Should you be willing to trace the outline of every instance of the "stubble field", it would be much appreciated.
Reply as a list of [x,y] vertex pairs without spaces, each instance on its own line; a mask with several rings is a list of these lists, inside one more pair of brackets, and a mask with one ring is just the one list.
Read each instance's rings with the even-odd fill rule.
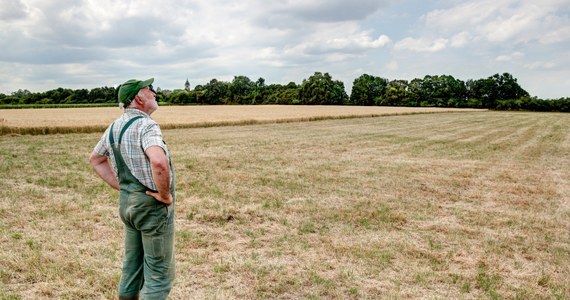
[[[341,119],[291,123],[163,130],[177,171],[176,235],[177,277],[171,299],[448,299],[570,299],[570,114],[487,112],[461,112]],[[117,193],[108,188],[92,171],[86,160],[101,133],[84,134],[26,135],[0,135],[0,299],[111,299],[116,297],[122,254],[122,228],[117,211]]]

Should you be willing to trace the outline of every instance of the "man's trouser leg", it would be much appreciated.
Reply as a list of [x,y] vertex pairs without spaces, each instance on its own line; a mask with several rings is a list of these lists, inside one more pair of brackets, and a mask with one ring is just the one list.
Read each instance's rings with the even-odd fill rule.
[[144,282],[143,271],[143,259],[144,255],[143,250],[142,236],[140,232],[126,224],[125,225],[124,235],[125,233],[124,242],[125,250],[123,259],[123,263],[121,279],[119,286],[119,296],[132,297],[137,296],[142,287]]
[[175,274],[174,245],[174,205],[167,207],[144,193],[133,193],[121,199],[121,218],[125,224],[125,256],[123,260],[123,272],[118,295],[125,296],[135,296],[140,291],[141,299],[166,299],[172,287]]
[[142,237],[144,252],[144,276],[145,280],[141,295],[141,299],[166,299],[172,287],[175,274],[174,249],[174,227],[173,218],[166,221],[164,225],[156,232],[143,232]]

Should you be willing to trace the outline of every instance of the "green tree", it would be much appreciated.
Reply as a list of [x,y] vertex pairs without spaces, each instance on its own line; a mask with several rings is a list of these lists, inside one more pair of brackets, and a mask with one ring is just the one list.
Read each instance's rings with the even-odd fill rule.
[[86,89],[78,89],[74,91],[73,96],[74,102],[72,103],[88,103],[89,95],[89,91]]
[[512,76],[511,74],[507,73],[503,73],[502,75],[496,74],[492,76],[496,83],[498,89],[497,94],[497,100],[521,99],[520,98],[529,96],[529,93],[523,89],[517,82],[517,79]]
[[528,92],[522,89],[515,78],[510,73],[505,73],[501,74],[496,74],[485,79],[480,79],[472,82],[469,86],[469,93],[470,97],[480,100],[483,107],[488,108],[495,108],[497,105],[497,101],[502,100],[506,100],[517,99],[529,96]]
[[253,94],[256,89],[256,83],[252,82],[247,76],[235,76],[230,86],[231,100],[232,103],[241,104],[251,104],[251,99],[255,98]]
[[299,91],[300,87],[294,82],[290,82],[289,84],[285,85],[277,84],[273,84],[265,86],[264,91],[265,95],[263,99],[263,104],[284,104],[282,105],[299,104]]
[[19,89],[15,92],[12,92],[11,95],[13,98],[17,99],[17,102],[12,100],[12,103],[17,104],[29,104],[34,102],[31,102],[31,97],[32,93],[29,90],[25,89]]
[[[66,103],[66,99],[76,99],[75,97],[75,93],[73,90],[59,87],[59,88],[52,90],[46,92],[44,96],[44,97],[49,98],[53,100],[53,103],[59,104],[60,103]],[[71,102],[69,103],[79,103],[75,101]],[[86,95],[84,95],[86,101]],[[86,91],[88,90],[83,90]]]
[[230,95],[229,87],[230,89],[230,84],[226,82],[218,81],[217,79],[213,79],[204,86],[204,104],[228,104],[230,103],[229,99]]
[[24,98],[30,96],[32,94],[29,90],[25,89],[24,90],[20,89],[16,90],[18,91],[12,93],[11,95],[18,98]]
[[465,83],[460,80],[456,80],[453,76],[447,75],[443,75],[439,76],[426,76],[424,79],[424,83],[429,82],[431,85],[427,93],[432,105],[440,107],[454,107],[465,102],[465,96],[466,92]]
[[255,83],[255,87],[253,91],[252,90],[252,95],[251,104],[256,104],[263,103],[265,98],[267,97],[266,91],[265,79],[260,77]]
[[467,91],[466,86],[464,81],[456,79],[452,76],[448,75],[441,76],[444,83],[445,94],[446,94],[448,98],[447,105],[449,107],[465,107],[467,98]]
[[427,92],[424,87],[423,83],[423,79],[415,78],[408,85],[408,97],[410,105],[416,106],[420,106],[422,101],[428,98],[427,93]]
[[196,85],[194,89],[192,91],[195,98],[195,101],[193,102],[200,104],[207,104],[206,99],[205,94],[206,96],[206,90],[205,86],[201,85]]
[[407,97],[408,83],[406,80],[393,80],[389,82],[385,95],[384,99],[381,99],[379,105],[387,105],[391,106],[406,105],[408,101]]
[[191,102],[196,99],[192,99],[192,97],[191,92],[184,89],[185,90],[178,90],[173,92],[168,95],[167,102],[175,104],[186,104],[191,103]]
[[301,85],[299,96],[300,104],[313,105],[339,105],[347,103],[348,98],[342,82],[335,80],[327,73],[314,72],[316,73],[308,78],[310,79],[305,79]]
[[376,99],[380,98],[384,95],[388,85],[388,80],[383,78],[370,75],[364,74],[358,78],[354,80],[352,89],[350,97],[350,103],[354,105],[370,106],[375,104]]
[[470,93],[471,97],[477,99],[481,102],[481,106],[485,108],[490,108],[495,106],[497,99],[498,93],[496,83],[490,76],[489,78],[476,80],[471,84],[470,89]]
[[282,87],[281,91],[278,96],[279,101],[278,104],[296,104],[300,103],[299,97],[301,86],[296,84],[295,82],[289,82],[287,85]]
[[102,88],[92,88],[88,93],[88,102],[91,103],[100,103],[105,102],[105,96],[104,92]]

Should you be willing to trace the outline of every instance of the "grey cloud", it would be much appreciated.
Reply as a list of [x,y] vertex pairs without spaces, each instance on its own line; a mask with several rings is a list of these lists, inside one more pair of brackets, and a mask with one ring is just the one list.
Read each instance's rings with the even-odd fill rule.
[[161,16],[143,15],[123,18],[116,20],[109,20],[105,29],[101,24],[97,24],[88,16],[86,11],[81,7],[82,2],[70,0],[66,0],[55,3],[43,3],[39,6],[31,8],[38,13],[32,24],[26,27],[27,35],[39,40],[50,41],[67,47],[99,47],[118,48],[150,45],[159,39],[166,41],[172,41],[182,34],[185,29],[173,26],[168,15]]
[[161,20],[147,17],[132,17],[130,18],[118,20],[111,24],[112,30],[101,30],[95,31],[91,28],[84,26],[80,26],[82,20],[74,20],[69,22],[56,19],[47,20],[50,30],[39,34],[40,38],[56,42],[64,46],[81,47],[102,47],[117,48],[149,45],[160,35],[161,29]]
[[319,1],[315,3],[306,2],[302,5],[282,8],[278,9],[275,13],[289,15],[292,17],[300,19],[306,22],[338,22],[362,20],[374,13],[379,9],[387,5],[389,1],[370,0],[356,1],[335,0],[333,1]]
[[26,64],[54,64],[77,63],[83,63],[90,62],[105,58],[105,53],[98,49],[64,48],[51,44],[45,44],[39,45],[29,40],[23,40],[16,43],[11,43],[11,45],[5,48],[0,55],[0,61],[21,63]]
[[11,63],[32,64],[49,64],[72,63],[78,63],[89,62],[104,58],[106,53],[100,49],[92,48],[71,47],[53,41],[26,36],[16,29],[8,29],[0,34],[0,40],[4,41],[4,45],[2,51],[0,51],[0,61]]
[[25,5],[19,0],[3,0],[0,6],[0,20],[11,21],[25,18],[27,15],[27,10]]
[[352,1],[339,0],[325,1],[316,1],[305,1],[300,4],[293,5],[289,3],[282,4],[276,3],[268,3],[262,5],[268,5],[264,13],[260,14],[256,17],[254,22],[258,25],[268,28],[277,28],[296,31],[306,29],[309,24],[342,22],[351,21],[359,21],[365,19],[384,7],[388,7],[393,1],[389,0],[374,0]]
[[0,34],[4,41],[8,41],[0,55],[0,61],[24,63],[29,64],[56,64],[60,63],[91,62],[104,59],[123,59],[135,56],[132,51],[140,51],[144,53],[141,57],[149,61],[155,61],[160,59],[160,55],[148,55],[159,40],[163,43],[165,47],[174,49],[172,57],[162,57],[163,63],[177,56],[181,59],[184,53],[190,52],[194,54],[204,55],[206,45],[201,45],[194,49],[189,50],[183,47],[178,47],[179,37],[184,29],[174,28],[159,18],[141,17],[128,18],[120,20],[111,25],[112,30],[94,32],[89,28],[77,25],[81,22],[59,20],[53,16],[47,15],[41,26],[36,26],[30,30],[30,36],[24,35],[16,28]]
[[165,65],[174,65],[186,62],[215,57],[216,55],[214,46],[209,44],[202,44],[194,46],[183,46],[179,47],[171,46],[165,46],[174,48],[172,49],[168,49],[167,52],[162,53],[159,49],[153,48],[130,48],[122,49],[114,55],[119,59],[133,62],[134,63],[162,67]]
[[142,46],[147,46],[152,44],[160,34],[160,29],[161,20],[147,17],[130,17],[132,18],[122,19],[110,25],[113,29],[110,31],[104,31],[98,32],[92,42],[94,42],[102,46],[114,48]]

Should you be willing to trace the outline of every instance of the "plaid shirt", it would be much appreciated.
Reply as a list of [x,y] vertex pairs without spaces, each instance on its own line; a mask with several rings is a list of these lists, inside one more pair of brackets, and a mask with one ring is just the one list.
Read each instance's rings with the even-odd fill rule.
[[[138,179],[141,183],[151,190],[156,191],[157,189],[152,177],[151,163],[144,152],[151,146],[159,146],[165,151],[168,161],[170,161],[170,156],[162,135],[159,125],[146,113],[137,109],[127,108],[122,116],[115,120],[113,128],[113,134],[115,139],[115,143],[118,143],[119,133],[127,122],[134,117],[141,115],[144,118],[137,120],[128,128],[123,136],[121,143],[121,152],[126,164],[134,177]],[[97,153],[109,157],[113,168],[117,175],[117,168],[114,156],[109,140],[109,133],[111,126],[109,126],[93,150]],[[170,172],[172,177],[172,169]]]

